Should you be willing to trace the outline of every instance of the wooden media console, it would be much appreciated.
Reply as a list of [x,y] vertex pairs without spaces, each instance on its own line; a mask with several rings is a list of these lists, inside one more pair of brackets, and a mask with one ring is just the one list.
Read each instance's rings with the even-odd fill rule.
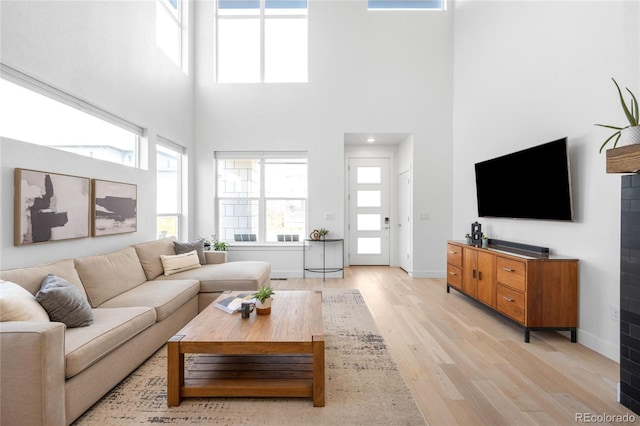
[[578,259],[551,256],[544,252],[538,253],[514,249],[510,251],[493,248],[481,248],[455,241],[448,241],[447,246],[447,293],[452,287],[460,292],[482,303],[518,324],[524,328],[524,341],[529,343],[530,331],[545,330],[571,331],[571,342],[577,342]]

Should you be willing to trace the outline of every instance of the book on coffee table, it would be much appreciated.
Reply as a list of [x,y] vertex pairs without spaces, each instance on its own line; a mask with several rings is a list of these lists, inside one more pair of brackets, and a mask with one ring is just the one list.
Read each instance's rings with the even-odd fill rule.
[[255,300],[252,296],[253,292],[247,292],[245,293],[241,293],[234,296],[227,297],[215,302],[215,306],[220,309],[228,313],[232,314],[240,310],[243,302],[255,302]]

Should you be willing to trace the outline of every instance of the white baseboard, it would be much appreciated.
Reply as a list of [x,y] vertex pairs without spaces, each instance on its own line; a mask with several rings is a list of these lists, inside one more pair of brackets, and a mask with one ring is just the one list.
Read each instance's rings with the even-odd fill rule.
[[618,363],[620,362],[619,355],[620,357],[620,348],[616,345],[610,342],[604,340],[590,333],[584,331],[578,328],[578,342],[583,345],[605,356]]

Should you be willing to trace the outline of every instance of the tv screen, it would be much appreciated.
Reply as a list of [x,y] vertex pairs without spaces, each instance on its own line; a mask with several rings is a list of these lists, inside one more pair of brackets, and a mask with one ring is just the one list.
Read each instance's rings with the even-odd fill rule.
[[517,218],[571,221],[572,217],[571,191],[569,165],[567,150],[567,138],[558,140],[492,159],[475,164],[476,186],[478,213],[479,217]]

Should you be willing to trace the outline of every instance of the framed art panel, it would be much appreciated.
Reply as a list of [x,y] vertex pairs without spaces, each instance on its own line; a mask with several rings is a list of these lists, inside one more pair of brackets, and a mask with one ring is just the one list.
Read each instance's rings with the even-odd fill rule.
[[34,243],[89,237],[90,212],[90,179],[82,177],[32,170],[16,168],[14,172],[14,242],[16,246]]
[[137,185],[94,179],[92,180],[93,192],[92,223],[92,236],[99,236],[133,232],[137,232]]

